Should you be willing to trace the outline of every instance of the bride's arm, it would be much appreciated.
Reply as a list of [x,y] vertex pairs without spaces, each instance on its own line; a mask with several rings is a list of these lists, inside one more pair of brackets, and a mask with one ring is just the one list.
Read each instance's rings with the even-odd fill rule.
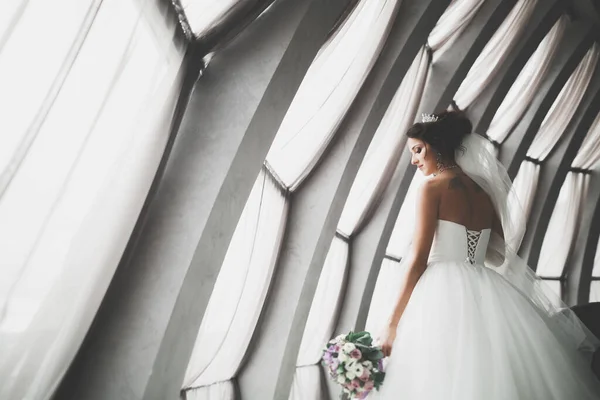
[[391,353],[391,348],[395,335],[396,328],[413,291],[419,279],[427,267],[427,263],[438,219],[439,200],[440,196],[437,189],[437,183],[429,180],[424,182],[419,191],[417,199],[416,227],[412,243],[412,249],[406,263],[407,271],[404,275],[401,283],[400,294],[392,315],[389,321],[388,334],[383,346],[383,351],[386,356]]

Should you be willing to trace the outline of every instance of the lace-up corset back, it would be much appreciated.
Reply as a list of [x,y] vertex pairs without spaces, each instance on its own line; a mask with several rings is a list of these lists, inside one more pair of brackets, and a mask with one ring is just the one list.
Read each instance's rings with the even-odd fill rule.
[[438,220],[438,224],[432,245],[428,262],[449,261],[466,262],[472,264],[483,264],[491,232],[490,228],[479,231],[468,230],[466,227],[460,224],[444,220]]

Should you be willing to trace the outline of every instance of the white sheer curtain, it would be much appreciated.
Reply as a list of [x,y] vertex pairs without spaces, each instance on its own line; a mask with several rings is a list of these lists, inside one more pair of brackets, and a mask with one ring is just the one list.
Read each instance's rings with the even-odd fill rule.
[[385,258],[382,263],[373,294],[370,305],[366,323],[366,330],[372,333],[376,339],[383,333],[399,295],[400,283],[403,275],[406,271],[402,263],[389,258]]
[[406,195],[398,216],[386,250],[386,254],[392,256],[393,258],[400,259],[407,255],[414,231],[416,207],[418,189],[423,181],[427,178],[421,172],[417,171],[414,176]]
[[580,218],[580,208],[582,199],[584,199],[589,181],[589,175],[585,174],[569,172],[562,187],[553,212],[549,222],[548,228],[543,242],[536,272],[539,276],[555,278],[561,277],[566,264],[570,255],[573,239],[576,234]]
[[3,30],[5,42],[0,50],[0,105],[7,111],[0,120],[0,170],[4,184],[0,196],[0,374],[3,378],[0,399],[49,399],[84,338],[129,239],[163,153],[180,87],[180,69],[184,53],[173,41],[175,29],[152,1],[118,0],[64,0],[60,7],[44,0],[16,2],[14,24]]
[[555,100],[541,124],[540,128],[533,141],[527,155],[532,158],[542,161],[546,158],[559,140],[578,107],[581,100],[588,86],[597,65],[599,52],[599,47],[595,44],[590,49],[568,80]]
[[600,302],[600,239],[599,241],[595,256],[592,274],[593,279],[591,283],[589,299],[590,302]]
[[263,306],[274,271],[285,228],[288,204],[281,188],[272,178],[269,173],[263,170],[258,176],[232,238],[200,328],[185,377],[183,388],[187,392],[188,398],[201,399],[212,399],[213,392],[202,387],[229,380],[234,377],[245,354]]
[[429,56],[426,50],[422,49],[417,55],[388,108],[371,142],[351,189],[338,225],[338,230],[348,237],[354,234],[364,222],[368,215],[372,212],[395,171],[406,142],[405,131],[414,123],[429,68]]
[[540,165],[529,161],[524,161],[521,165],[513,184],[517,199],[519,199],[524,212],[525,217],[528,218],[531,212],[539,178]]
[[[590,179],[588,174],[569,172],[562,187],[547,230],[541,250],[537,272],[541,277],[559,277],[563,275],[563,271],[567,267],[572,246],[580,220],[581,205],[585,198]],[[598,115],[592,124],[583,141],[579,151],[572,163],[572,167],[578,169],[591,169],[596,167],[600,161],[600,115]]]
[[401,0],[362,0],[330,39],[321,49],[304,78],[275,138],[266,160],[271,169],[288,188],[295,190],[316,164],[335,134],[337,128],[362,85],[385,43]]
[[548,72],[566,28],[569,21],[568,16],[562,16],[556,23],[539,45],[519,74],[501,104],[498,108],[491,122],[486,135],[498,143],[502,143],[520,119],[527,109]]
[[232,400],[236,399],[236,391],[232,381],[228,380],[229,381],[218,382],[209,386],[198,387],[193,390],[185,391],[184,396],[185,400]]
[[600,159],[600,114],[598,114],[590,127],[572,164],[573,167],[588,170],[596,169],[598,167],[598,163]]
[[247,0],[180,0],[180,4],[183,9],[195,36],[201,36],[205,33],[219,24],[235,6]]
[[[545,117],[527,153],[528,157],[543,162],[559,141],[578,107],[597,65],[599,49],[595,44],[589,51],[572,74],[553,103],[548,113]],[[514,182],[520,182],[517,187],[519,198],[524,205],[528,216],[534,198],[540,171],[540,167],[532,167],[530,161],[524,161]]]
[[595,280],[591,282],[590,294],[589,299],[590,302],[600,302],[600,280]]
[[519,0],[515,5],[507,17],[499,27],[474,63],[455,95],[454,100],[460,109],[466,109],[481,93],[489,81],[493,79],[497,71],[516,44],[532,13],[538,0]]
[[322,372],[319,365],[310,365],[312,366],[298,367],[295,372],[293,383],[289,398],[291,400],[325,400],[329,397],[322,391]]
[[430,48],[436,53],[441,53],[451,48],[451,44],[464,31],[485,0],[452,0],[450,4],[440,18],[428,38],[427,42]]
[[347,272],[349,249],[348,243],[343,239],[335,237],[332,243],[322,270],[303,334],[296,365],[297,365],[294,386],[290,399],[300,400],[318,398],[313,395],[320,392],[320,377],[319,364],[325,343],[330,339],[335,327],[338,312],[341,305],[343,288],[346,283],[345,277]]

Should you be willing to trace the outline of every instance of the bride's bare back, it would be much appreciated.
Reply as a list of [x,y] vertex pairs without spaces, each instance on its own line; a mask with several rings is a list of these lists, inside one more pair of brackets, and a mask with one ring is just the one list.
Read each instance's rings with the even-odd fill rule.
[[435,185],[439,194],[438,219],[454,222],[464,226],[471,230],[480,231],[484,229],[490,228],[497,231],[498,224],[494,207],[487,193],[470,178],[461,171],[452,171],[448,170],[433,179],[431,183]]

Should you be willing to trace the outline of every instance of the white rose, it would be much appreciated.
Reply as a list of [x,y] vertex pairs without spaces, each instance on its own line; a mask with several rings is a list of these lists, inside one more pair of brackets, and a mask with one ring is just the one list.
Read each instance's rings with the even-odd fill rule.
[[357,377],[354,371],[350,370],[345,373],[346,378],[350,380],[354,380]]
[[349,354],[350,353],[357,348],[356,347],[353,343],[345,343],[342,348],[344,352]]
[[373,368],[372,362],[367,360],[362,363],[363,367],[369,369],[369,370]]
[[344,375],[342,374],[337,376],[337,381],[339,384],[344,384],[346,381],[346,379]]
[[341,353],[338,353],[338,357],[337,357],[340,362],[346,362],[351,358],[348,355],[343,352],[339,352]]

